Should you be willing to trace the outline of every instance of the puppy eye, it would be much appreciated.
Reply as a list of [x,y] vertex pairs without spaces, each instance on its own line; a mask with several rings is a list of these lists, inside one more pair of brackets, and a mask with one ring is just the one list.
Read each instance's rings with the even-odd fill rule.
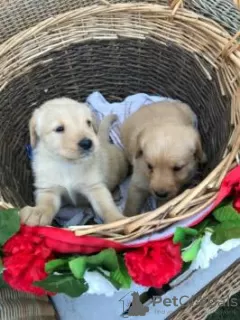
[[87,120],[87,124],[90,128],[92,124],[93,123],[89,120]]
[[153,166],[152,165],[148,163],[147,165],[149,170],[152,171],[153,170]]
[[55,132],[62,133],[60,132],[64,132],[64,126],[58,126],[55,130]]
[[185,166],[174,166],[173,169],[173,171],[177,172],[178,171],[183,170],[181,169]]

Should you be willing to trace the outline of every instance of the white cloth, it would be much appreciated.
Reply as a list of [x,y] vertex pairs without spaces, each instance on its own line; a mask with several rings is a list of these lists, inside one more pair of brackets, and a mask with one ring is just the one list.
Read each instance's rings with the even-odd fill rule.
[[124,100],[120,102],[109,103],[103,96],[100,92],[94,92],[89,95],[86,101],[94,112],[100,121],[106,116],[110,114],[115,114],[118,116],[118,120],[112,126],[110,132],[110,137],[114,143],[120,147],[122,146],[120,139],[120,134],[119,129],[121,124],[133,113],[138,110],[141,106],[150,104],[154,102],[158,102],[162,101],[173,100],[171,99],[159,96],[152,96],[142,93],[140,93],[129,96]]
[[240,239],[232,239],[228,240],[222,244],[218,245],[214,244],[211,240],[211,235],[213,235],[209,232],[206,232],[202,239],[201,246],[196,258],[192,263],[190,267],[191,270],[204,269],[205,269],[209,268],[211,261],[217,257],[220,251],[229,251],[236,247],[240,246]]
[[[119,290],[114,287],[110,281],[106,279],[103,275],[96,271],[90,271],[86,270],[84,274],[84,278],[87,283],[89,288],[85,294],[89,294],[104,295],[108,297],[112,297],[115,293],[119,291]],[[102,271],[102,273],[107,273],[104,271]]]
[[[122,147],[120,139],[120,131],[119,133],[120,126],[126,118],[136,111],[142,106],[161,101],[172,100],[168,98],[159,96],[152,96],[142,93],[140,93],[129,96],[121,102],[109,103],[100,92],[92,92],[86,100],[87,103],[96,115],[97,118],[100,122],[106,115],[115,114],[118,116],[118,120],[112,126],[110,130],[110,137],[113,143],[120,147]],[[94,217],[92,209],[80,209],[67,206],[63,208],[61,208],[55,220],[61,225],[68,226],[85,224]],[[122,211],[125,205],[129,183],[129,177],[119,187],[113,195],[114,200],[119,209]],[[152,210],[156,208],[156,202],[151,196],[147,201],[142,211],[144,212]],[[101,221],[95,216],[96,223]]]

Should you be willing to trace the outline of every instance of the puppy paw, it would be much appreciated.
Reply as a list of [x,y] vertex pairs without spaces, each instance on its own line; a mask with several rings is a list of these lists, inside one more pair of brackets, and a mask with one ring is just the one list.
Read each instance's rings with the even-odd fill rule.
[[29,226],[40,226],[51,225],[52,220],[53,218],[45,208],[39,207],[33,207],[27,206],[22,209],[21,209],[19,214],[20,214],[21,223],[25,224]]
[[123,212],[124,217],[131,217],[135,216],[139,214],[136,209],[135,207],[126,207]]
[[109,223],[117,221],[125,218],[122,214],[118,213],[120,214],[113,214],[109,215],[106,217],[104,217],[104,223]]
[[115,114],[110,114],[106,117],[108,118],[110,123],[113,123],[118,120],[118,116]]

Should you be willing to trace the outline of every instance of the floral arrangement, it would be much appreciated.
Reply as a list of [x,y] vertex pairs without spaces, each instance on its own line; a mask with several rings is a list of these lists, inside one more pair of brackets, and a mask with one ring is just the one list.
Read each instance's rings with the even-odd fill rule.
[[130,288],[132,280],[146,286],[156,286],[160,287],[181,271],[182,263],[180,248],[180,244],[174,244],[171,239],[159,242],[151,242],[144,245],[125,245],[107,240],[89,236],[77,237],[70,231],[56,228],[20,226],[18,211],[13,209],[0,212],[0,243],[2,247],[2,281],[15,289],[40,295],[45,294],[51,295],[55,293],[61,292],[73,297],[79,296],[84,293],[103,293],[110,295],[121,288]]
[[177,227],[173,236],[167,239],[138,244],[130,245],[90,236],[76,236],[72,231],[50,227],[30,227],[21,225],[17,209],[0,210],[0,286],[9,286],[17,290],[28,292],[38,295],[64,293],[72,297],[76,297],[82,294],[103,294],[110,296],[122,288],[130,288],[132,282],[148,287],[154,287],[159,288],[168,283],[187,268],[196,269],[209,267],[211,259],[215,258],[220,250],[228,251],[240,244],[240,165],[225,177],[216,200],[210,211],[212,211],[205,220],[193,227]]

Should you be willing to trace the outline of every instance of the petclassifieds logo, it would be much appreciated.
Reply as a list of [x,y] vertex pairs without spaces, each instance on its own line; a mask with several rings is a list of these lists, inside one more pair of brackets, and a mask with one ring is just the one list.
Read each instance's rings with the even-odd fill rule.
[[144,306],[142,302],[140,301],[140,297],[139,293],[134,291],[135,292],[130,292],[128,293],[119,300],[122,304],[122,312],[123,317],[136,316],[144,316],[149,312],[149,308],[148,306]]
[[[230,308],[239,307],[239,302],[237,298],[233,297],[226,302],[224,298],[214,299],[210,299],[207,297],[193,298],[187,295],[183,295],[178,297],[174,296],[171,297],[153,296],[147,301],[147,305],[144,305],[141,301],[140,296],[138,292],[134,291],[135,292],[129,292],[122,297],[119,301],[121,302],[122,306],[122,317],[126,318],[132,316],[130,317],[139,316],[145,316],[150,313],[161,314],[169,314],[173,311],[173,307],[177,308],[183,306],[189,301],[191,301],[191,304],[200,306],[205,307],[207,306],[211,308],[218,308],[222,306],[228,307]],[[171,306],[172,311],[168,310]]]

